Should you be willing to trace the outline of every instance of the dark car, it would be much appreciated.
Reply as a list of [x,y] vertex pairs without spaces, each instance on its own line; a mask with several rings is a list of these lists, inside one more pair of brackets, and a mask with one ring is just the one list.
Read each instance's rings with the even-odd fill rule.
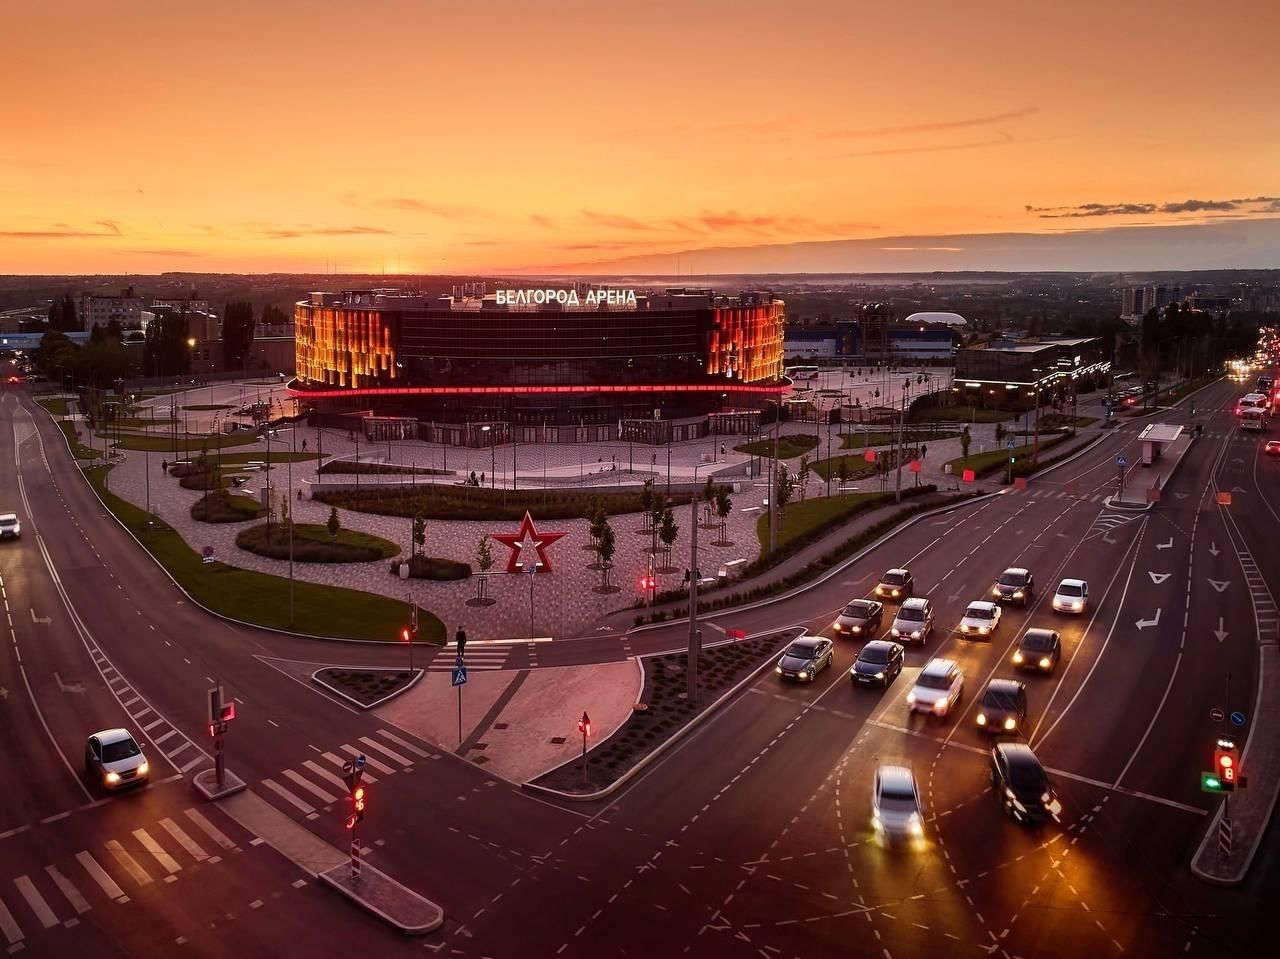
[[898,643],[877,640],[867,643],[860,652],[849,672],[851,682],[855,685],[877,684],[887,687],[901,672],[904,662],[904,647]]
[[992,595],[997,601],[1018,603],[1024,606],[1028,605],[1034,594],[1034,577],[1026,568],[1007,568],[995,582],[992,591]]
[[1049,672],[1053,671],[1061,657],[1061,639],[1058,631],[1042,628],[1027,629],[1020,640],[1011,660],[1018,668]]
[[839,634],[857,636],[875,635],[883,626],[883,604],[872,600],[854,600],[848,604],[835,620],[832,626],[833,630]]
[[834,645],[831,640],[815,636],[801,636],[792,642],[780,658],[776,667],[776,673],[786,679],[797,679],[803,681],[811,681],[815,679],[818,672],[832,664]]
[[881,578],[875,589],[875,595],[879,598],[887,598],[893,600],[901,600],[913,595],[914,583],[911,573],[907,569],[901,568],[895,568],[887,571]]
[[993,734],[1016,734],[1025,722],[1027,711],[1026,685],[1018,681],[1006,679],[992,679],[988,684],[979,704],[975,719],[978,728]]
[[995,745],[990,754],[990,777],[993,789],[1005,812],[1019,822],[1039,822],[1051,819],[1057,822],[1061,812],[1061,804],[1052,787],[1046,772],[1030,747],[1026,744],[1006,742]]

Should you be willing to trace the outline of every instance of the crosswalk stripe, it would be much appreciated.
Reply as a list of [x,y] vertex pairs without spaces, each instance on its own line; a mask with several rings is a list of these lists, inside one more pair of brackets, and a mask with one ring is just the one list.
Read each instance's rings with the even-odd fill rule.
[[199,828],[220,847],[225,850],[234,850],[238,848],[235,843],[217,828],[195,808],[185,809],[185,815]]
[[172,759],[182,752],[193,745],[189,740],[185,740],[166,755],[168,758]]
[[173,736],[177,735],[177,731],[171,728],[169,731],[157,737],[152,738],[152,743],[158,746]]
[[347,791],[347,786],[344,780],[310,760],[305,760],[302,765],[311,772],[340,790],[344,792]]
[[387,775],[393,774],[395,769],[376,759],[365,754],[348,744],[344,744],[339,748],[343,751],[353,756],[365,755],[367,765],[372,766],[380,772]]
[[310,814],[315,812],[315,808],[285,788],[269,778],[262,780],[264,786],[270,789],[282,798],[306,814]]
[[117,861],[139,885],[149,885],[152,881],[150,876],[141,866],[122,846],[117,840],[109,840],[104,844],[107,849]]
[[119,900],[125,897],[124,892],[87,851],[80,851],[75,857],[108,897],[114,900]]
[[[324,759],[341,770],[347,761],[330,752],[326,752],[321,754]],[[362,779],[371,784],[376,783],[379,779],[366,769]]]
[[60,871],[56,865],[47,865],[45,868],[46,872],[58,887],[62,893],[78,914],[82,914],[90,910],[90,905],[86,899],[66,876]]
[[394,761],[399,763],[403,766],[412,766],[413,760],[406,757],[390,748],[367,736],[361,736],[359,741],[389,757]]
[[144,732],[148,732],[157,726],[162,725],[165,721],[159,718],[147,724],[142,727]]
[[133,835],[147,851],[170,875],[179,872],[182,868],[145,829],[140,828],[133,830]]
[[208,855],[185,831],[169,818],[160,819],[160,824],[196,861],[201,862],[207,859]]
[[21,941],[24,937],[23,933],[6,906],[2,900],[0,900],[0,931],[3,931],[10,945],[13,945]]
[[327,804],[335,802],[340,798],[325,791],[291,769],[282,770],[282,775],[320,799],[323,802]]
[[23,875],[14,879],[14,883],[45,929],[51,928],[59,924],[59,920],[27,875]]
[[429,757],[429,753],[421,749],[412,743],[384,729],[378,729],[377,733],[384,738],[389,740],[397,744],[420,758],[425,759]]
[[200,754],[180,767],[180,772],[184,774],[197,765],[204,761],[205,757]]

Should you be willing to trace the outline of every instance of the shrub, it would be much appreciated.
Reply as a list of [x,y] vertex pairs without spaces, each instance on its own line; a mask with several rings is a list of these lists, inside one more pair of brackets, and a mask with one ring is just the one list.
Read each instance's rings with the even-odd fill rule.
[[[400,552],[397,545],[382,538],[354,531],[342,530],[338,536],[331,538],[325,526],[310,524],[297,524],[293,526],[292,559],[298,562],[336,563],[365,562],[389,558]],[[250,527],[239,532],[236,539],[237,546],[253,553],[275,559],[288,559],[290,555],[289,527],[276,524],[269,527],[264,524]]]
[[[454,581],[468,578],[473,574],[470,564],[437,557],[417,555],[407,561],[410,569],[410,578],[438,581]],[[390,565],[390,572],[394,575],[399,575],[402,564],[402,560],[394,560]]]
[[[390,516],[413,517],[420,513],[427,519],[465,520],[520,520],[527,510],[541,520],[577,519],[582,517],[591,500],[609,516],[640,511],[641,491],[607,492],[596,490],[553,490],[515,491],[433,484],[425,484],[417,487],[365,490],[328,490],[313,486],[312,498],[323,503],[356,511]],[[673,504],[688,504],[692,498],[690,493],[676,493],[670,498]]]

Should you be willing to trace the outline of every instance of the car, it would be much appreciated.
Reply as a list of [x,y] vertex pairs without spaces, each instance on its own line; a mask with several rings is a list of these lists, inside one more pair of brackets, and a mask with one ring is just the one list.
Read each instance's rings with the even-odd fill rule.
[[903,568],[895,568],[887,571],[882,577],[874,590],[877,597],[898,600],[913,596],[914,582],[910,572]]
[[932,629],[934,616],[932,605],[926,598],[914,597],[903,601],[891,625],[890,634],[894,639],[925,644]]
[[951,660],[943,659],[932,659],[922,669],[907,697],[908,710],[945,717],[951,708],[958,703],[963,693],[964,675],[958,664]]
[[9,539],[18,539],[21,535],[21,525],[17,513],[0,513],[0,540]]
[[911,771],[906,767],[894,765],[883,765],[878,768],[874,779],[872,801],[872,825],[877,834],[887,839],[912,839],[923,836],[923,819],[918,791]]
[[1020,669],[1029,669],[1045,672],[1052,672],[1061,657],[1061,641],[1060,634],[1054,630],[1042,628],[1030,628],[1023,634],[1012,656],[1013,663]]
[[1017,821],[1025,823],[1059,819],[1062,806],[1052,787],[1048,775],[1030,747],[1024,743],[1002,742],[994,746],[990,755],[990,781],[1004,811]]
[[15,385],[22,383],[22,378],[16,375],[12,375],[7,378],[7,383]]
[[831,640],[818,636],[803,635],[794,640],[783,653],[776,666],[776,673],[786,679],[797,679],[803,681],[813,681],[819,671],[833,664],[834,646]]
[[975,716],[975,722],[982,731],[994,734],[1010,734],[1018,732],[1026,718],[1027,701],[1025,684],[1015,680],[1005,679],[993,679],[988,682]]
[[989,637],[994,633],[999,624],[1002,613],[1001,607],[996,603],[984,601],[976,601],[970,603],[959,623],[959,629],[962,635]]
[[883,604],[877,601],[859,599],[849,603],[836,619],[832,627],[835,632],[855,636],[875,635],[883,626]]
[[993,586],[992,593],[993,598],[1002,602],[1015,602],[1024,606],[1028,605],[1034,595],[1034,578],[1028,569],[1017,567],[1012,567],[1005,570],[997,579]]
[[1062,580],[1056,590],[1051,604],[1054,611],[1069,613],[1083,613],[1087,605],[1088,591],[1088,585],[1086,581],[1078,579],[1067,578]]
[[1274,440],[1270,440],[1265,443],[1264,448],[1264,453],[1270,455],[1280,455],[1280,441]]
[[878,684],[887,687],[900,674],[904,663],[905,653],[903,645],[889,641],[877,640],[866,643],[849,671],[850,678],[853,685]]
[[132,735],[124,728],[114,728],[95,733],[88,738],[85,750],[85,769],[91,776],[95,776],[105,789],[112,790],[145,783],[149,777],[149,765],[139,745]]

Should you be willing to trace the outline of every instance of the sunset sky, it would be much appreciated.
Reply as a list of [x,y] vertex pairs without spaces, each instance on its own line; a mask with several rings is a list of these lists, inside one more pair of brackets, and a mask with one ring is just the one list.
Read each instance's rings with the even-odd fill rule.
[[730,0],[448,3],[425,0],[250,0],[88,3],[6,4],[4,53],[0,63],[0,273],[212,271],[526,272],[576,270],[644,254],[669,254],[672,273],[684,251],[836,239],[1074,230],[1280,216],[1280,5],[1264,0],[1207,5],[1189,0],[1036,2]]

